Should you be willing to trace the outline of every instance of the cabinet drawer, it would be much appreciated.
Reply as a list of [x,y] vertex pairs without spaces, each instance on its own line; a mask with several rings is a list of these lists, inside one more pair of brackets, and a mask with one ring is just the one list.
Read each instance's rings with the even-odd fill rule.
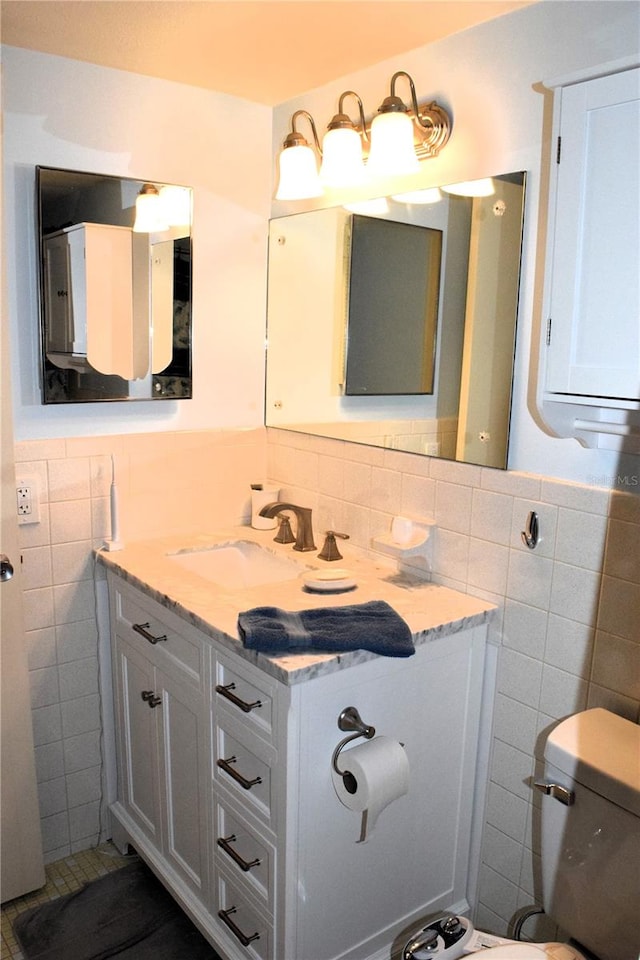
[[228,709],[231,715],[239,719],[249,728],[271,742],[274,734],[273,725],[273,711],[274,690],[267,677],[259,676],[230,658],[218,654],[215,658],[213,674],[214,678],[212,696],[214,700],[214,710],[223,707]]
[[270,827],[274,829],[275,808],[273,799],[272,766],[275,762],[276,752],[272,747],[229,724],[219,722],[216,728],[215,737],[213,773],[215,782],[227,790]]
[[246,818],[238,813],[226,802],[217,802],[215,806],[214,821],[215,856],[217,861],[226,867],[228,873],[236,877],[240,887],[249,888],[257,899],[272,913],[275,863],[275,851],[272,845],[247,824]]
[[247,956],[256,960],[273,960],[273,933],[272,924],[242,892],[236,884],[228,880],[223,873],[218,873],[214,909],[221,924],[238,947],[244,948]]
[[114,592],[116,631],[147,656],[153,651],[155,662],[165,670],[170,671],[172,667],[200,687],[203,677],[203,644],[192,627],[163,609],[160,605],[136,592],[127,590],[117,586]]

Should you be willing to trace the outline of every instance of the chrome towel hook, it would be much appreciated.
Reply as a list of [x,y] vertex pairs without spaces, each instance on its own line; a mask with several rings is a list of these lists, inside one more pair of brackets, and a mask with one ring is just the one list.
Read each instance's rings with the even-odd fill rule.
[[527,517],[525,528],[521,533],[522,541],[529,549],[533,549],[537,546],[539,539],[539,531],[538,516],[534,511],[530,511]]
[[339,742],[334,751],[332,757],[332,767],[336,773],[344,778],[348,771],[341,771],[337,765],[338,758],[345,745],[355,739],[362,737],[366,739],[372,739],[375,735],[375,728],[363,722],[356,707],[351,706],[342,710],[338,718],[338,726],[341,731],[353,731],[346,737]]

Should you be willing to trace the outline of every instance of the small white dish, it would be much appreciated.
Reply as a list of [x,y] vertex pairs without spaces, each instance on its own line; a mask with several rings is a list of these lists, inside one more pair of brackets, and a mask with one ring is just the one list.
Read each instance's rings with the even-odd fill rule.
[[356,588],[356,581],[352,571],[344,568],[328,568],[325,570],[314,570],[304,574],[302,578],[306,589],[312,592],[334,593],[347,591]]

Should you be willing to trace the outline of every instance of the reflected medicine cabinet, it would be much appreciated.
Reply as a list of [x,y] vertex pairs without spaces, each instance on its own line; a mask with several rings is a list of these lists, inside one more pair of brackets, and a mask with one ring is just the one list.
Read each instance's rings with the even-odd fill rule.
[[[144,182],[126,178],[36,166],[41,309],[41,378],[43,403],[50,404],[122,400],[189,399],[192,395],[191,360],[191,226],[185,220],[152,234],[133,231],[136,201]],[[180,209],[180,216],[191,220],[191,188],[160,185],[184,193],[190,210]]]
[[554,91],[554,145],[549,208],[549,237],[546,270],[545,313],[546,329],[542,347],[541,410],[546,423],[561,437],[575,437],[584,445],[640,454],[640,284],[637,277],[640,249],[640,68],[600,70],[600,76],[568,78],[548,84]]

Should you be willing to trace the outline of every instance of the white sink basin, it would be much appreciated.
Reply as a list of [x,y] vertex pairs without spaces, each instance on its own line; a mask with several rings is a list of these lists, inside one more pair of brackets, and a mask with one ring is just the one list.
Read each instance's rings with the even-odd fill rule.
[[239,589],[295,579],[305,570],[295,560],[278,556],[254,542],[240,540],[204,549],[168,555],[170,560],[184,569],[208,580],[226,589]]

